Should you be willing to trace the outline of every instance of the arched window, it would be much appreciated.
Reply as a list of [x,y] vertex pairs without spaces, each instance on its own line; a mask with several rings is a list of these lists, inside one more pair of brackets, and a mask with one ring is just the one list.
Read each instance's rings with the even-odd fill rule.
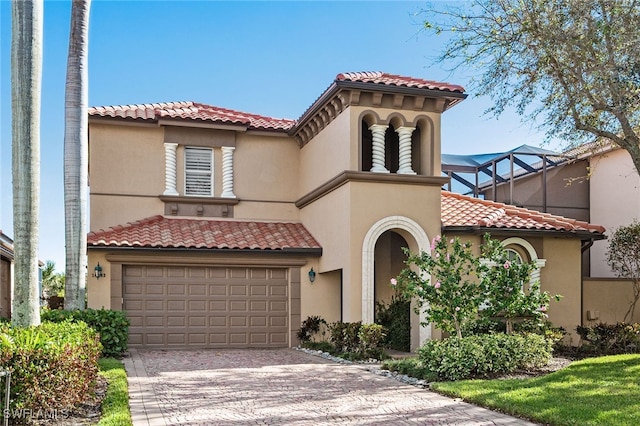
[[519,252],[513,248],[507,248],[505,249],[507,257],[507,258],[510,262],[514,263],[521,264],[523,263],[523,259]]
[[518,256],[521,261],[529,261],[534,263],[535,267],[531,274],[531,280],[529,284],[540,281],[540,270],[546,265],[546,259],[539,258],[535,249],[531,243],[519,237],[511,237],[502,241],[502,245],[506,248],[507,252],[510,256]]

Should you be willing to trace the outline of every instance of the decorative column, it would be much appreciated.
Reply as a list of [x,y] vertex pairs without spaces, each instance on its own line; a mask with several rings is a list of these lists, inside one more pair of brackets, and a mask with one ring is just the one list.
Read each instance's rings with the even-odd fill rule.
[[234,198],[236,197],[233,191],[233,153],[236,147],[225,147],[227,146],[221,148],[222,152],[222,192],[221,197],[230,198]]
[[388,125],[373,124],[369,128],[372,133],[372,165],[371,172],[388,173],[390,172],[385,167],[385,135]]
[[397,172],[399,174],[411,174],[415,175],[417,173],[412,170],[411,162],[412,160],[412,155],[411,138],[412,134],[415,129],[414,127],[398,127],[396,130],[399,136],[399,168]]
[[174,143],[164,143],[165,153],[165,190],[163,194],[164,195],[176,196],[179,195],[176,188],[177,163],[176,156],[176,152],[178,144]]

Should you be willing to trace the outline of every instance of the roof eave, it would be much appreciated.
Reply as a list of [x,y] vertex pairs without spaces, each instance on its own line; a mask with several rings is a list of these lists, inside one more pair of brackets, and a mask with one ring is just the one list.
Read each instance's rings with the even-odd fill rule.
[[322,248],[294,248],[272,249],[246,249],[212,248],[178,247],[172,247],[126,246],[104,245],[89,245],[87,249],[92,250],[127,251],[144,252],[182,252],[180,253],[190,252],[218,254],[221,253],[252,254],[256,255],[261,254],[296,255],[312,256],[317,257],[322,256]]
[[501,228],[477,226],[450,226],[442,225],[442,233],[450,232],[463,233],[469,233],[475,235],[483,235],[487,233],[494,235],[514,235],[514,233],[525,236],[538,236],[545,235],[564,238],[578,238],[582,240],[603,240],[607,238],[604,234],[598,232],[540,229]]
[[465,99],[468,95],[463,92],[434,89],[429,89],[413,87],[392,85],[368,82],[348,81],[336,81],[334,84],[339,88],[353,90],[363,90],[406,95],[423,96],[431,98],[444,98],[449,99],[453,102],[449,103],[449,107]]
[[292,136],[301,128],[304,126],[307,121],[313,117],[322,106],[337,93],[341,90],[358,90],[387,93],[418,96],[423,96],[433,98],[442,98],[449,99],[449,102],[445,108],[445,110],[464,100],[468,95],[462,92],[442,90],[427,89],[412,87],[389,85],[366,82],[359,82],[339,80],[335,80],[324,92],[305,112],[297,121],[295,125],[289,130],[288,134]]

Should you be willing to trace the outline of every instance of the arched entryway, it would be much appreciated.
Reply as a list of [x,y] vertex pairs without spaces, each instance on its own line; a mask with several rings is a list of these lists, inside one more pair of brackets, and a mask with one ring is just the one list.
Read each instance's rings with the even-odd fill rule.
[[387,327],[389,333],[387,343],[391,349],[409,352],[411,343],[411,314],[410,301],[398,288],[391,285],[391,279],[398,276],[406,266],[407,255],[403,249],[409,246],[404,237],[392,230],[387,230],[378,239],[375,246],[374,277],[375,322]]
[[[392,276],[381,276],[376,279],[376,247],[380,241],[379,249],[386,245],[395,254],[402,244],[408,247],[412,252],[429,251],[429,239],[426,233],[418,223],[411,219],[403,216],[389,216],[378,221],[368,231],[364,239],[362,257],[362,320],[365,324],[374,322],[376,294],[376,287],[380,292],[385,280],[387,284]],[[431,338],[431,332],[430,327],[419,327],[419,333],[412,333],[412,343],[413,347]],[[389,261],[389,267],[386,273],[391,273],[397,266],[397,261]],[[383,253],[378,253],[378,260],[384,257]],[[419,323],[416,318],[415,324],[417,328]],[[392,256],[391,251],[387,256]],[[417,341],[415,343],[413,335]]]

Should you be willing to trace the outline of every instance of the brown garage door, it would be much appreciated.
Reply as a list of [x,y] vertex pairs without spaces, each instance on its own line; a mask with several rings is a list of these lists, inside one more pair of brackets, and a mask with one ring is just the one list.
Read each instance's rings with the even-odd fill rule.
[[288,347],[288,282],[287,269],[174,266],[123,266],[123,288],[124,308],[131,323],[129,331],[129,344],[133,347],[210,347],[214,348],[231,347]]

